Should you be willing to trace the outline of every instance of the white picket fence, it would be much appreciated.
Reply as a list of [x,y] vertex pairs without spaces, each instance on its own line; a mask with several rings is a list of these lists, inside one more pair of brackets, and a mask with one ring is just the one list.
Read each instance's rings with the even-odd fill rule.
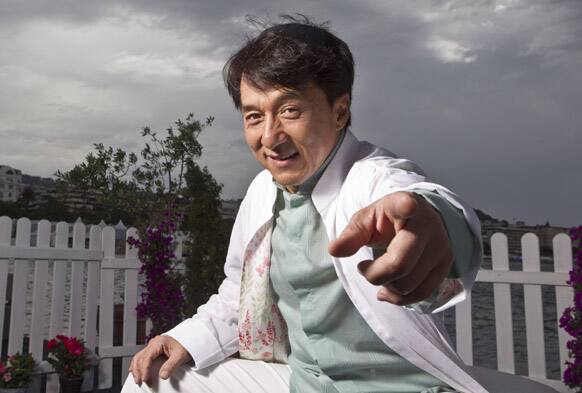
[[[144,346],[137,342],[137,322],[135,310],[138,296],[138,271],[140,264],[136,257],[136,250],[126,247],[125,254],[119,257],[115,256],[115,231],[114,227],[86,226],[79,222],[73,225],[71,246],[69,232],[70,224],[59,222],[53,234],[51,223],[45,220],[38,222],[35,246],[31,246],[31,221],[25,218],[18,219],[13,243],[13,220],[0,216],[0,289],[5,289],[10,265],[13,270],[13,283],[7,353],[11,354],[22,350],[25,335],[29,337],[29,350],[40,364],[42,372],[49,373],[47,379],[47,392],[58,392],[58,381],[47,362],[42,360],[44,342],[59,333],[83,338],[87,347],[98,353],[98,366],[86,374],[83,391],[112,387],[113,358],[123,357],[121,379],[125,380],[131,357]],[[541,285],[555,286],[557,320],[564,308],[571,304],[573,293],[566,283],[572,264],[572,248],[570,238],[564,234],[557,235],[553,241],[555,272],[541,272],[538,237],[530,233],[522,238],[523,271],[510,271],[506,235],[497,232],[491,239],[493,270],[481,269],[476,281],[494,283],[495,322],[498,370],[515,373],[514,350],[510,284],[523,284],[524,292],[529,377],[549,385],[561,392],[570,392],[561,381],[548,379],[546,375],[546,366]],[[473,348],[471,302],[470,297],[455,308],[457,351],[466,363],[473,364]],[[113,345],[114,295],[114,273],[121,270],[125,276],[123,300],[123,345]],[[3,327],[7,290],[0,290],[0,337],[4,337]],[[565,333],[559,329],[560,360],[562,366],[567,357]],[[34,271],[32,299],[27,299],[26,293],[28,273],[31,267]],[[27,301],[32,303],[30,329],[25,330]],[[70,288],[66,297],[66,273],[70,270]],[[130,227],[125,236],[136,236],[136,230]],[[49,289],[49,267],[52,263],[52,284]],[[93,386],[93,370],[97,370],[97,386]],[[49,323],[48,336],[44,333],[44,327]],[[47,307],[49,291],[51,295],[49,311]],[[181,242],[177,254],[181,257]],[[38,388],[40,379],[36,378],[35,383]]]
[[[508,237],[502,233],[496,233],[491,236],[492,270],[481,269],[478,273],[476,281],[493,283],[495,332],[496,338],[497,370],[515,374],[513,319],[510,284],[523,284],[525,311],[528,377],[539,382],[544,383],[561,392],[572,392],[562,381],[547,378],[544,324],[541,285],[555,286],[556,304],[556,323],[558,323],[563,310],[573,302],[573,289],[566,284],[573,260],[571,239],[565,234],[558,234],[553,239],[553,250],[554,272],[540,272],[540,250],[538,237],[532,233],[525,234],[521,239],[523,271],[509,271]],[[455,314],[456,332],[456,348],[461,358],[468,364],[473,364],[473,351],[471,295],[467,300],[456,306]],[[557,325],[561,374],[563,374],[568,354],[566,348],[567,334]]]
[[[0,338],[4,337],[3,324],[6,307],[6,291],[9,266],[13,271],[13,278],[7,348],[7,355],[22,351],[25,334],[29,339],[29,350],[40,365],[40,373],[47,373],[47,392],[58,392],[58,379],[47,362],[42,360],[44,341],[61,334],[83,338],[88,349],[98,354],[98,366],[86,373],[83,391],[90,391],[95,388],[104,389],[112,386],[113,358],[122,357],[122,381],[126,378],[131,357],[143,347],[143,343],[137,343],[137,325],[136,308],[138,296],[138,272],[140,264],[137,258],[137,250],[126,246],[124,255],[118,257],[115,253],[115,228],[108,226],[92,226],[88,228],[81,222],[76,222],[70,235],[70,225],[64,222],[57,223],[53,233],[50,221],[42,220],[37,224],[35,247],[31,246],[31,221],[24,217],[17,221],[14,245],[12,244],[13,232],[12,219],[0,216]],[[123,345],[114,347],[114,275],[116,270],[124,273],[123,316]],[[27,313],[27,286],[30,266],[34,269],[33,288],[30,321],[25,320]],[[128,228],[125,238],[138,235],[134,228]],[[180,239],[175,255],[181,259],[182,244]],[[49,262],[52,263],[52,284],[49,289]],[[33,391],[39,391],[40,378],[35,378]],[[98,372],[97,386],[93,386],[95,368]],[[50,311],[46,310],[50,294]],[[69,284],[66,276],[69,270],[70,274]],[[48,336],[44,333],[48,324]],[[26,330],[27,321],[30,328]]]

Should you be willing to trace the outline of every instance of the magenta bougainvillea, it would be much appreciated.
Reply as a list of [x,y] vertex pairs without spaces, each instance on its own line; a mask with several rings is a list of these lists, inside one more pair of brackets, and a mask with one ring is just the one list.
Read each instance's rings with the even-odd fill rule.
[[569,274],[568,284],[574,288],[574,305],[566,308],[560,320],[560,327],[564,329],[573,338],[567,342],[567,346],[570,360],[566,361],[567,367],[564,372],[563,379],[564,383],[571,388],[578,388],[582,387],[582,225],[571,229],[570,234],[573,244],[574,256],[573,267]]
[[145,274],[145,282],[140,285],[143,289],[141,300],[136,309],[138,318],[142,319],[150,318],[153,326],[146,338],[146,342],[152,338],[172,328],[182,320],[183,316],[184,296],[181,288],[182,278],[174,269],[176,260],[175,251],[176,243],[175,238],[177,227],[183,216],[172,207],[164,211],[158,223],[145,229],[144,233],[137,239],[132,237],[128,238],[128,244],[138,249],[138,258],[142,263],[140,274]]

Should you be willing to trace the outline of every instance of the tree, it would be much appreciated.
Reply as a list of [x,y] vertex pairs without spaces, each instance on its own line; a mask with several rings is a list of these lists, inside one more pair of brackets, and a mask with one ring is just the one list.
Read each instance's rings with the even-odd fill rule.
[[88,154],[82,163],[74,166],[71,170],[64,172],[58,171],[54,174],[57,178],[57,189],[63,202],[77,196],[84,200],[94,199],[97,205],[92,209],[77,209],[76,213],[86,221],[93,222],[102,219],[109,223],[114,223],[120,220],[132,225],[136,218],[141,216],[142,205],[138,186],[128,175],[133,167],[137,165],[137,157],[135,153],[128,153],[121,149],[114,149],[97,142],[94,146],[95,151]]
[[232,223],[221,219],[219,210],[220,206],[220,194],[223,186],[218,184],[206,168],[201,168],[194,163],[185,174],[186,186],[185,199],[189,201],[188,208],[183,227],[189,234],[189,254],[186,261],[186,281],[185,290],[188,301],[185,312],[189,315],[193,314],[196,308],[208,299],[208,297],[217,291],[219,285],[224,278],[223,266],[226,256]]
[[195,119],[191,113],[184,120],[177,119],[173,127],[168,128],[163,136],[145,126],[140,135],[146,140],[139,156],[119,148],[107,147],[99,143],[94,145],[95,151],[87,155],[84,162],[75,166],[69,171],[56,173],[60,190],[64,196],[80,192],[84,197],[95,196],[97,203],[93,211],[83,212],[82,219],[88,217],[95,221],[101,218],[112,224],[122,218],[124,223],[136,226],[142,239],[147,238],[147,229],[155,227],[167,219],[167,211],[178,209],[183,220],[176,225],[187,237],[185,254],[187,254],[185,275],[186,311],[190,313],[211,294],[215,292],[223,277],[222,268],[228,244],[230,225],[221,220],[219,210],[222,185],[217,182],[206,167],[202,168],[195,162],[200,158],[203,149],[198,140],[199,134],[213,123],[214,117],[209,117],[203,122]]
[[18,201],[17,201],[21,208],[25,213],[28,217],[30,213],[33,201],[34,201],[35,197],[34,191],[30,188],[28,187],[26,188],[25,188]]

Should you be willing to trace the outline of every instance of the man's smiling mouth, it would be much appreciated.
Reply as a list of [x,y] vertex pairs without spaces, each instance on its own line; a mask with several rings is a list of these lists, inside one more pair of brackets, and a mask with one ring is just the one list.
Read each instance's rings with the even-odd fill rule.
[[292,152],[292,153],[284,155],[267,155],[268,158],[273,160],[282,162],[290,159],[293,158],[298,155],[298,152]]

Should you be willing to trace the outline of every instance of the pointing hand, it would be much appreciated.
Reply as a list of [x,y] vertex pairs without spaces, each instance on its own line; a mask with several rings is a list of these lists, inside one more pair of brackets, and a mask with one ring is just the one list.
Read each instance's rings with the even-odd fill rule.
[[329,253],[336,257],[345,257],[353,255],[364,245],[382,249],[384,253],[374,260],[367,260],[359,262],[358,269],[370,283],[381,286],[377,294],[377,299],[399,305],[406,305],[422,301],[430,296],[439,286],[450,271],[453,261],[453,254],[447,232],[439,214],[423,197],[413,193],[400,191],[387,195],[355,213],[346,227],[337,239],[329,243]]

